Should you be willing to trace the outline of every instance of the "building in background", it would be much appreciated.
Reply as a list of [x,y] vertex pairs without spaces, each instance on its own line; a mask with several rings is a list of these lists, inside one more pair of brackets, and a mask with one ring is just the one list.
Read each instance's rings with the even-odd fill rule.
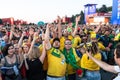
[[84,6],[84,22],[87,23],[88,21],[88,15],[93,14],[97,13],[96,12],[96,5],[98,4],[87,4],[85,5]]
[[3,25],[7,25],[5,24],[9,25],[13,25],[24,24],[28,24],[27,21],[19,20],[14,20],[14,18],[12,17],[8,18],[1,18],[2,22]]
[[2,23],[5,24],[14,25],[14,18],[12,17],[10,18],[2,18]]
[[27,21],[19,20],[15,20],[14,23],[15,25],[24,24],[28,24]]
[[[65,24],[66,23],[70,23],[71,21],[71,17],[68,17],[66,16],[62,18],[61,22]],[[58,23],[58,22],[57,18],[55,21],[54,19],[54,23]]]
[[88,18],[86,24],[93,25],[98,25],[101,21],[102,23],[103,24],[109,24],[110,20],[112,14],[110,13],[97,13],[88,15],[87,14]]
[[87,4],[83,6],[85,7],[84,10],[84,18],[85,24],[92,25],[98,25],[101,21],[103,25],[104,24],[109,24],[109,23],[111,20],[112,13],[110,11],[109,13],[101,12],[103,13],[99,12],[97,14],[96,9],[96,5],[98,4]]

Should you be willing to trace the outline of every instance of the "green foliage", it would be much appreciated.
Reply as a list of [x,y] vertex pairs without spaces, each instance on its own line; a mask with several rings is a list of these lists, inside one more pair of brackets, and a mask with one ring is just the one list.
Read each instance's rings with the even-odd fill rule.
[[112,6],[111,6],[107,8],[109,10],[107,11],[112,11]]
[[102,5],[102,6],[99,10],[99,12],[106,13],[108,12],[108,10],[106,6],[107,5]]
[[80,18],[79,24],[84,24],[84,12],[82,10],[80,13],[81,17]]
[[102,5],[102,7],[98,9],[96,9],[96,12],[101,12],[99,13],[105,12],[106,13],[112,11],[112,6],[108,7],[106,5]]
[[81,10],[80,14],[72,15],[71,20],[72,23],[75,23],[75,20],[76,16],[81,16],[80,19],[79,24],[84,24],[84,12],[82,11]]
[[71,20],[71,22],[75,23],[75,17],[76,16],[72,15]]

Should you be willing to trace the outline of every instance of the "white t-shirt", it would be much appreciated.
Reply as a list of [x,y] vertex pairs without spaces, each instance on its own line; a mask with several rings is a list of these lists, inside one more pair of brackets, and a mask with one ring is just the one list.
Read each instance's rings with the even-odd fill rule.
[[114,66],[114,69],[117,73],[118,71],[118,73],[117,77],[112,80],[120,80],[120,67],[118,66]]

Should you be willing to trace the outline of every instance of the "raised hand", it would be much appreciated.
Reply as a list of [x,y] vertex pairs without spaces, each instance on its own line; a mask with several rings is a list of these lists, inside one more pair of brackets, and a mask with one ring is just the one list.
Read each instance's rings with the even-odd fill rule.
[[49,22],[47,25],[47,28],[51,29],[49,28],[51,28],[51,24]]
[[31,27],[29,30],[29,35],[32,36],[34,35],[34,31]]
[[57,19],[60,23],[61,21],[61,20],[60,16],[57,16]]
[[81,16],[76,16],[76,22],[78,22],[79,21]]
[[42,31],[42,40],[44,40],[45,39],[45,35]]
[[38,38],[38,32],[35,32],[33,36],[35,40]]
[[11,31],[13,31],[14,33],[15,29],[14,27],[16,26],[12,25],[11,27]]
[[23,37],[26,36],[26,32],[23,32],[22,35]]

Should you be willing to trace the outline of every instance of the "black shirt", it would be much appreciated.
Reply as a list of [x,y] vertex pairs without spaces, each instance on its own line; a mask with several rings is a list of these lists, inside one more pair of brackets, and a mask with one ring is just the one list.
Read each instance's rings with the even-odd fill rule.
[[27,79],[30,80],[43,80],[41,79],[42,77],[41,78],[42,74],[41,76],[42,72],[43,69],[42,64],[39,58],[36,59],[32,61],[32,60],[27,59],[27,63],[29,68],[29,70],[27,70]]

